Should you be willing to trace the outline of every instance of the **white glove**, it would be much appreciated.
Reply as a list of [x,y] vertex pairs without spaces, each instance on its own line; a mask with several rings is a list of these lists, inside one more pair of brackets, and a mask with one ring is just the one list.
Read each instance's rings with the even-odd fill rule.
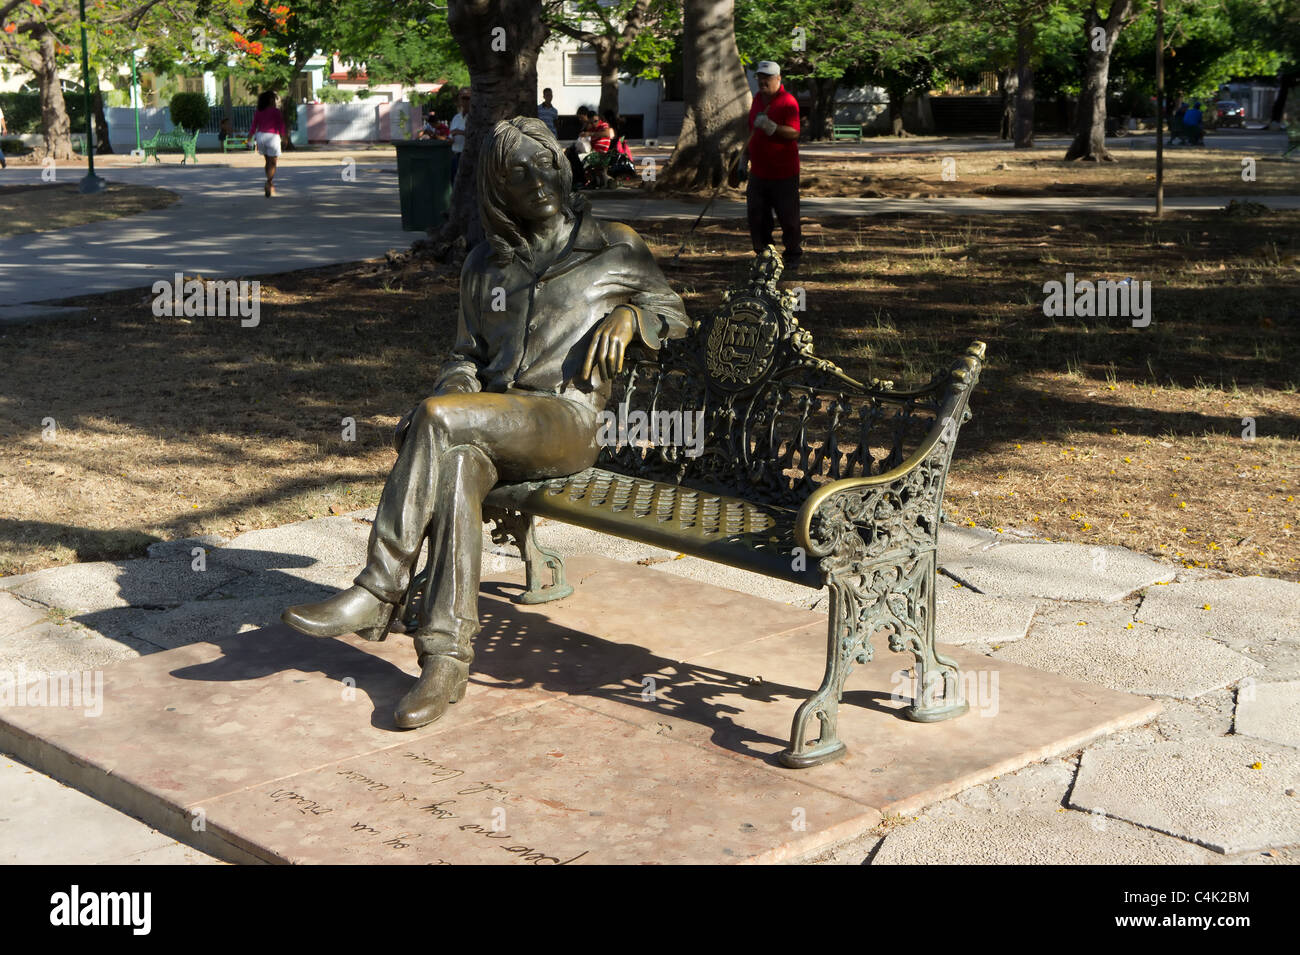
[[774,122],[771,118],[764,114],[760,114],[755,120],[755,126],[760,129],[765,133],[770,136],[775,133],[778,124]]

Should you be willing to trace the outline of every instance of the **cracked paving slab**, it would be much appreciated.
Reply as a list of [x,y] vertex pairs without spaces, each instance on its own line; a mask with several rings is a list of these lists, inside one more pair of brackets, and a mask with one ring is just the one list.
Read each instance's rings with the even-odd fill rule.
[[1246,683],[1238,692],[1233,732],[1239,735],[1263,739],[1294,748],[1300,748],[1300,680],[1278,683]]
[[1062,804],[1076,772],[1073,760],[1053,760],[970,789],[925,811],[922,815],[889,831],[871,861],[873,865],[914,864],[1149,864],[1205,863],[1217,860],[1211,851],[1104,816],[1066,810]]
[[939,575],[935,597],[936,638],[939,642],[954,645],[995,645],[1018,641],[1026,636],[1040,602],[1033,599],[997,597],[978,593],[962,585],[956,585]]
[[1300,751],[1263,741],[1232,736],[1208,739],[1191,739],[1145,746],[1094,748],[1084,752],[1068,804],[1071,808],[1098,813],[1184,839],[1225,854],[1256,851],[1300,843],[1300,799],[1295,795],[1300,779]]
[[16,577],[0,578],[0,588],[25,599],[75,614],[88,613],[123,607],[173,607],[198,598],[215,588],[243,575],[244,571],[217,565],[210,561],[205,572],[192,571],[190,562],[140,558],[135,560],[94,562],[47,569]]
[[940,569],[955,580],[982,593],[1007,597],[1024,597],[1071,601],[1119,601],[1136,591],[1162,580],[1173,581],[1178,570],[1118,546],[1104,547],[1062,543],[1003,543],[980,550],[969,550],[942,563]]
[[1260,577],[1185,580],[1182,575],[1173,585],[1151,587],[1143,596],[1138,616],[1156,625],[1178,629],[1186,633],[1207,636],[1260,662],[1267,680],[1278,682],[1300,679],[1300,584]]
[[47,622],[29,627],[0,639],[0,672],[36,676],[51,673],[93,670],[148,653],[158,649],[147,642],[133,638],[109,638],[95,631],[71,622]]
[[1214,641],[1154,627],[1143,620],[1135,621],[1130,604],[1075,603],[1049,606],[1036,617],[1025,639],[993,652],[995,657],[1130,693],[1190,700],[1261,672],[1260,664]]
[[250,531],[233,538],[226,547],[217,552],[225,565],[251,570],[307,567],[314,563],[330,566],[346,566],[364,562],[371,525],[345,516],[329,516],[265,529]]
[[1152,624],[1192,634],[1210,636],[1228,643],[1247,645],[1272,639],[1300,641],[1300,584],[1258,576],[1181,582],[1151,588],[1144,594],[1138,615]]

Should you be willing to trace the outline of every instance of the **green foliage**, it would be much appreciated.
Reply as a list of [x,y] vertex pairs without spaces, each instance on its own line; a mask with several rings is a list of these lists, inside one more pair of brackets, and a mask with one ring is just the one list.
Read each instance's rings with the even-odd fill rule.
[[[1170,99],[1181,90],[1187,97],[1213,101],[1220,84],[1234,76],[1275,74],[1282,58],[1271,49],[1271,39],[1248,28],[1246,8],[1229,0],[1167,0],[1165,15],[1166,52],[1165,59],[1165,89]],[[1155,15],[1148,9],[1119,36],[1111,59],[1111,93],[1123,102],[1145,100],[1154,95]]]
[[338,10],[331,37],[332,47],[345,58],[365,65],[367,78],[372,82],[412,85],[444,80],[461,85],[469,84],[469,73],[458,45],[452,36],[446,20],[447,12],[421,0],[339,0],[334,5]]
[[41,110],[39,94],[35,93],[11,92],[13,93],[0,93],[0,108],[4,113],[7,128],[10,134],[19,135],[39,132],[41,128]]
[[[554,0],[544,0],[543,18],[555,33],[589,42],[588,37],[603,37],[621,48],[620,70],[629,74],[635,79],[659,79],[672,59],[674,42],[681,31],[682,0]],[[634,11],[638,13],[636,31],[630,40],[626,37],[626,27]],[[739,31],[740,16],[735,20]]]
[[347,103],[352,102],[355,98],[355,93],[350,90],[344,90],[332,85],[324,85],[317,92],[318,97],[322,103],[330,104],[335,103]]
[[442,86],[423,107],[425,111],[431,106],[441,120],[448,122],[459,112],[458,94],[461,87],[451,83],[447,83]]
[[168,104],[170,116],[173,124],[191,132],[201,129],[208,124],[209,116],[209,105],[204,95],[200,93],[188,93],[182,92],[174,95]]

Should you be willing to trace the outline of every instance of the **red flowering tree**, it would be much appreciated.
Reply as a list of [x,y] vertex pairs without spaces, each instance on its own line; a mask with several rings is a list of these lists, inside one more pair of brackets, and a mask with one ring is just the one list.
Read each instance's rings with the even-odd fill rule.
[[247,0],[240,7],[238,19],[228,38],[239,52],[240,62],[235,72],[242,75],[252,86],[281,93],[281,106],[287,129],[295,124],[297,104],[284,94],[317,51],[332,48],[331,37],[338,11],[334,0],[293,0],[292,4],[277,0]]
[[[218,34],[239,7],[239,0],[88,0],[86,26],[92,76],[104,72],[115,73],[119,64],[129,62],[131,51],[145,46],[150,57],[161,63],[193,63],[204,69],[214,58],[228,56],[207,39]],[[34,77],[41,99],[43,145],[40,154],[57,159],[73,158],[70,125],[61,87],[60,70],[70,70],[79,77],[80,21],[78,0],[0,0],[0,58],[18,64]],[[103,144],[108,140],[101,107],[99,137]]]

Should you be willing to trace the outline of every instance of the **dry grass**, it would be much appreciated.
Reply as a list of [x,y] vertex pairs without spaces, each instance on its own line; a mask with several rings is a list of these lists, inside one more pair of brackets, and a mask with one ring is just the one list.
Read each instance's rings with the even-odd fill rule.
[[[1121,145],[1113,150],[1116,163],[1065,162],[1062,148],[941,153],[890,153],[868,158],[841,158],[823,155],[805,156],[801,163],[801,195],[807,197],[892,198],[934,198],[968,196],[1102,197],[1106,196],[1155,197],[1155,150],[1131,150]],[[1167,197],[1217,195],[1243,196],[1292,195],[1300,193],[1300,161],[1282,159],[1278,150],[1270,154],[1177,147],[1165,151],[1164,189]],[[1244,181],[1242,159],[1254,159],[1254,181]],[[946,173],[956,179],[945,180],[944,159],[953,160]],[[743,188],[723,191],[735,197],[743,196]]]
[[76,182],[56,183],[35,185],[15,185],[0,187],[0,237],[33,232],[53,230],[132,215],[145,211],[167,207],[180,199],[176,193],[161,188],[110,183],[102,192],[86,195],[78,194]]
[[[1110,544],[1223,570],[1300,579],[1300,365],[1300,280],[1295,257],[1300,213],[1275,213],[1255,219],[1177,213],[1159,224],[1134,216],[907,217],[829,220],[807,226],[804,276],[808,310],[802,317],[822,352],[856,374],[908,380],[926,376],[977,338],[988,342],[989,364],[972,402],[976,417],[962,432],[946,501],[953,520],[1092,544]],[[147,540],[210,531],[226,534],[374,504],[394,455],[387,443],[397,418],[423,397],[453,334],[457,278],[447,267],[389,266],[381,261],[263,278],[262,324],[245,330],[236,319],[154,318],[143,290],[86,298],[95,319],[7,329],[0,346],[0,573],[18,573],[69,561],[140,554]],[[1142,330],[1121,319],[1048,319],[1042,314],[1043,284],[1068,272],[1084,277],[1128,275],[1153,282],[1154,323]],[[739,224],[701,225],[671,279],[696,315],[717,304],[722,289],[746,273],[748,237]],[[688,225],[655,221],[638,227],[662,262],[674,253]],[[341,441],[342,418],[356,418],[357,441]],[[1256,439],[1242,440],[1243,417],[1255,418]],[[45,417],[57,421],[54,441],[40,438]]]

